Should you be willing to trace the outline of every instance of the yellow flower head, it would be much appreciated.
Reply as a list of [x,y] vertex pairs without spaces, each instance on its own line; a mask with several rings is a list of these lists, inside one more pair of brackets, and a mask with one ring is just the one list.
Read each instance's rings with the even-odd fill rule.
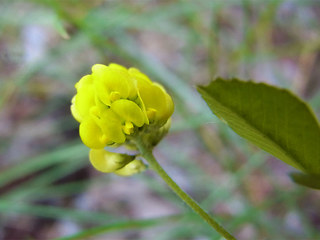
[[[169,127],[168,121],[173,112],[174,108],[173,102],[170,96],[161,85],[153,82],[144,74],[137,69],[133,68],[128,69],[122,66],[115,64],[111,64],[107,66],[100,64],[95,64],[92,68],[92,74],[84,76],[77,82],[75,86],[77,93],[72,100],[71,111],[74,118],[80,123],[79,132],[83,143],[92,149],[102,149],[106,146],[116,146],[123,143],[132,144],[131,141],[136,136],[150,133],[161,129],[161,133],[166,132],[162,129]],[[117,172],[121,175],[129,175],[127,169],[131,169],[129,172],[138,172],[143,168],[139,161],[132,159],[119,169],[107,167],[98,169],[105,172]],[[101,154],[91,152],[90,156],[99,156],[98,159],[102,159]],[[91,159],[92,164],[96,167],[93,160]],[[151,134],[155,137],[158,134]],[[159,141],[153,140],[155,143]]]

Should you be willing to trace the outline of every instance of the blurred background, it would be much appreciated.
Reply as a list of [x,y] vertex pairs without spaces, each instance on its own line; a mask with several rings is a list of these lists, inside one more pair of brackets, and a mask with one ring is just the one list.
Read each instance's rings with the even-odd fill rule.
[[206,84],[217,76],[234,77],[277,85],[291,90],[310,104],[319,118],[320,104],[320,0],[269,0],[265,1],[243,0],[138,0],[134,1],[114,0],[1,0],[0,5],[0,239],[8,240],[25,239],[94,239],[195,240],[222,239],[183,204],[152,171],[126,178],[95,171],[88,161],[88,148],[81,143],[78,134],[78,124],[70,114],[70,101],[75,92],[74,85],[82,76],[90,73],[92,64],[116,62],[128,67],[134,66],[165,86],[173,97],[175,105],[171,131],[155,150],[158,160],[178,184],[221,222],[231,232],[240,239],[320,239],[320,192],[293,184],[287,175],[293,169],[243,140],[211,114],[195,89],[197,84]]

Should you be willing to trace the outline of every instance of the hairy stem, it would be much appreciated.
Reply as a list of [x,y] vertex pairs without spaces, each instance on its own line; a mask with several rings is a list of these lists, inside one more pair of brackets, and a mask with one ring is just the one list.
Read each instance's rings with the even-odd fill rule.
[[194,200],[177,185],[173,180],[165,171],[157,161],[154,156],[152,152],[152,150],[147,148],[142,141],[137,141],[137,145],[142,155],[148,162],[153,170],[158,173],[158,174],[168,185],[184,202],[200,216],[213,228],[225,238],[225,239],[230,240],[235,240],[235,238],[217,222],[205,211],[200,207],[198,203]]

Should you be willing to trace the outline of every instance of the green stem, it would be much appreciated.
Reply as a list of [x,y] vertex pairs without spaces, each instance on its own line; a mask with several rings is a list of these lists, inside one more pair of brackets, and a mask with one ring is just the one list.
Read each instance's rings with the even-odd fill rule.
[[225,238],[225,239],[230,240],[235,240],[236,238],[234,237],[217,222],[205,211],[200,207],[198,203],[194,200],[177,185],[173,180],[165,171],[157,161],[154,156],[151,149],[147,148],[144,143],[140,140],[141,141],[137,141],[137,145],[142,155],[148,162],[149,163],[151,168],[159,174],[159,175],[177,195],[199,215],[213,228]]

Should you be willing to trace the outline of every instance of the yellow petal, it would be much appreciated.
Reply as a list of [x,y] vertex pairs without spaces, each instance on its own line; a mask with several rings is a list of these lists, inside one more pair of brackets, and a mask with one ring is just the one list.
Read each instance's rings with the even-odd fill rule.
[[108,71],[108,67],[104,65],[100,64],[94,64],[92,68],[92,76],[94,80],[94,84],[96,93],[98,97],[101,102],[107,105],[110,105],[110,101],[109,96],[110,93],[104,81],[105,77],[105,75],[104,73]]
[[106,110],[102,112],[99,122],[99,124],[104,134],[108,140],[108,144],[114,143],[121,143],[125,142],[126,139],[125,135],[122,130],[122,125],[121,121],[117,115],[110,109],[106,109]]
[[77,90],[77,94],[73,97],[72,101],[71,110],[73,116],[77,121],[81,122],[82,120],[83,119],[87,117],[89,113],[91,107],[94,106],[94,90],[92,82],[92,79],[90,75],[86,75],[80,79],[78,83],[74,84]]
[[90,148],[95,149],[99,149],[105,147],[106,143],[106,142],[105,138],[101,129],[91,117],[88,117],[82,121],[80,125],[79,130],[80,137],[84,144]]
[[78,91],[83,88],[85,88],[89,85],[92,85],[93,83],[93,79],[91,75],[86,75],[82,77],[75,85],[75,87],[77,90]]
[[[134,78],[132,78],[129,74],[127,69],[122,66],[114,64],[111,64],[110,67],[111,73],[115,75],[115,77],[119,78],[119,81],[126,86],[128,91],[127,95],[121,95],[122,98],[130,98],[128,99],[135,98],[137,95],[137,89],[136,87]],[[117,91],[116,89],[115,91]]]
[[165,95],[166,97],[166,109],[164,113],[163,114],[162,118],[163,120],[167,120],[172,115],[174,111],[174,104],[172,99],[170,95],[166,93]]
[[99,112],[105,111],[104,110],[109,108],[109,106],[108,106],[102,102],[97,94],[95,94],[95,100],[94,98],[95,105],[99,110]]
[[147,112],[149,107],[150,108],[157,110],[156,118],[160,118],[159,117],[158,115],[162,115],[166,108],[166,98],[165,94],[162,89],[158,86],[153,84],[141,84],[139,87],[139,92],[142,99],[145,105]]
[[138,93],[137,91],[138,95],[136,99],[134,101],[139,107],[142,111],[143,112],[144,122],[145,124],[149,124],[149,120],[148,118],[146,109],[143,101],[140,95],[139,90]]
[[129,68],[128,73],[129,71],[129,74],[137,80],[140,81],[145,81],[149,83],[153,83],[152,82],[148,77],[148,76],[141,72],[139,72],[141,71],[135,68]]
[[144,123],[145,121],[144,114],[137,104],[132,101],[123,99],[119,99],[121,100],[116,101],[111,104],[111,108],[116,114],[120,116],[121,119],[125,122],[133,122],[136,126],[141,127]]
[[109,172],[113,172],[123,167],[127,164],[134,159],[134,156],[123,154],[109,152],[103,149],[91,149],[89,154],[89,158],[91,163],[94,167],[96,169],[99,171],[107,173]]
[[147,112],[147,116],[150,121],[152,121],[156,120],[157,110],[153,108],[148,108]]
[[171,97],[167,94],[165,90],[160,84],[154,83],[150,84],[150,83],[140,81],[138,84],[139,93],[144,103],[146,110],[148,116],[150,121],[155,121],[161,124],[164,124],[172,114],[174,109],[173,101],[172,101]]
[[125,71],[121,68],[120,70],[118,67],[108,67],[104,65],[100,64],[95,64],[92,68],[92,75],[94,79],[97,93],[101,101],[107,105],[110,105],[110,92],[118,92],[121,98],[125,98],[132,97],[136,92],[134,83],[127,71]]
[[130,122],[125,122],[125,124],[126,125],[122,126],[124,133],[126,133],[128,135],[132,134],[134,131],[134,127],[132,123]]
[[110,68],[115,69],[122,70],[123,71],[127,71],[127,70],[124,66],[114,63],[110,63],[109,66]]
[[70,109],[73,117],[79,122],[83,121],[82,120],[82,118],[80,114],[76,108],[75,105],[75,96],[74,96],[71,101],[72,105],[71,103]]
[[145,170],[146,169],[146,165],[140,160],[135,159],[126,165],[122,168],[114,172],[118,175],[123,176],[130,176],[134,174],[139,173]]
[[113,102],[120,99],[121,97],[120,93],[115,91],[114,91],[112,92],[111,92],[109,96],[110,102]]
[[129,89],[128,97],[126,98],[132,99],[130,98],[135,98],[137,95],[137,89],[135,85],[135,79],[129,74],[128,69],[123,66],[122,66],[118,64],[112,63],[108,66],[113,70],[120,72],[127,80],[127,85]]
[[74,102],[74,107],[79,115],[80,115],[82,119],[86,118],[89,114],[91,106],[92,108],[95,104],[95,95],[94,88],[92,84],[82,84],[80,85],[79,85],[77,94],[75,95]]

